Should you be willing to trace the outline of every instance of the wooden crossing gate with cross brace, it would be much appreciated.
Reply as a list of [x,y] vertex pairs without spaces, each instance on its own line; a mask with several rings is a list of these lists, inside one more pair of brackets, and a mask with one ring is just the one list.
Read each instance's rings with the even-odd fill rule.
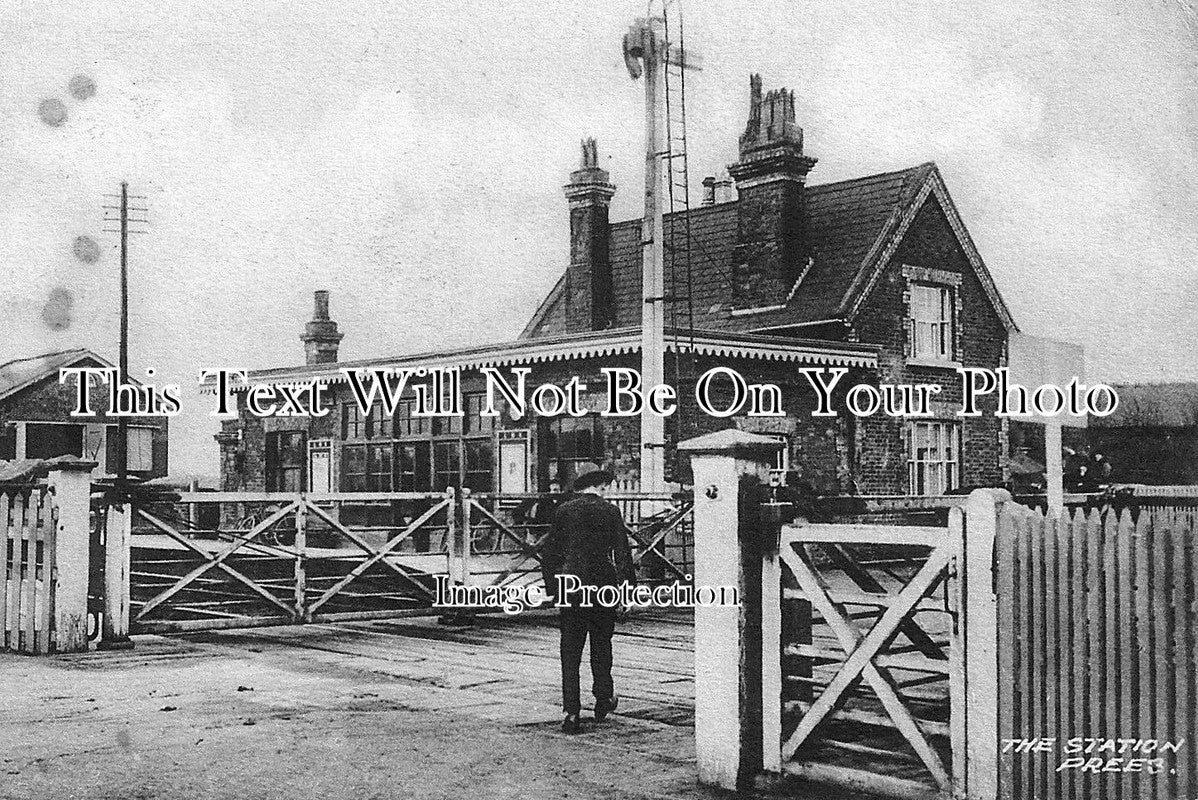
[[998,511],[1011,497],[1000,490],[978,490],[950,508],[944,525],[781,522],[796,508],[773,500],[766,484],[771,440],[734,430],[697,438],[681,447],[691,451],[695,486],[695,587],[738,585],[742,600],[738,607],[695,608],[696,749],[699,781],[734,789],[799,779],[896,798],[987,800],[996,797],[998,747],[996,602],[993,565]]
[[769,734],[764,765],[767,770],[898,798],[993,798],[998,788],[998,673],[994,546],[999,512],[1011,498],[1000,490],[978,490],[948,511],[947,526],[798,523],[782,526],[775,551],[763,553],[762,615],[776,614],[776,634],[763,645],[763,718]]
[[780,539],[782,639],[779,657],[782,678],[780,764],[786,772],[904,797],[952,796],[954,767],[963,749],[953,696],[964,681],[959,620],[962,606],[958,576],[961,537],[953,528],[864,525],[808,524],[785,526]]
[[[451,489],[443,493],[331,493],[327,494],[191,492],[135,500],[125,546],[129,549],[126,615],[128,633],[157,633],[218,628],[371,619],[445,612],[437,604],[436,582],[443,576],[450,584],[477,587],[540,584],[540,550],[549,525],[524,519],[519,509],[542,498],[535,495],[477,495]],[[612,496],[626,517],[633,557],[643,579],[689,581],[690,498],[635,493]]]

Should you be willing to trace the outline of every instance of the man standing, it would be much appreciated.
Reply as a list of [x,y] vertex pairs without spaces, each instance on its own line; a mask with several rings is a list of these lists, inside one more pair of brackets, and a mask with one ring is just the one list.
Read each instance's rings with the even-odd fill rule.
[[557,507],[568,498],[561,493],[561,483],[554,477],[549,482],[548,492],[526,500],[513,511],[513,518],[518,526],[525,526],[525,541],[530,544],[536,543],[548,530]]
[[[629,533],[616,506],[603,499],[615,478],[611,472],[597,468],[575,477],[572,489],[576,494],[557,508],[542,555],[542,571],[547,592],[554,596],[558,588],[558,576],[574,576],[582,586],[619,586],[623,583],[635,584],[635,571],[628,542]],[[618,706],[612,679],[612,641],[618,610],[597,605],[585,606],[576,597],[559,598],[560,618],[560,653],[564,712],[563,731],[572,734],[581,731],[579,672],[583,647],[589,638],[596,721],[601,722]]]

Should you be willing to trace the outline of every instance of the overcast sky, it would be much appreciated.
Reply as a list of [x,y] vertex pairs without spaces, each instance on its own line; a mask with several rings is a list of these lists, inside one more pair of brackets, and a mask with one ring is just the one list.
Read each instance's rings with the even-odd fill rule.
[[[644,3],[600,0],[567,3],[305,2],[246,3],[242,0],[18,3],[0,0],[0,235],[3,241],[0,360],[81,345],[116,359],[117,237],[102,232],[101,206],[124,178],[149,201],[150,234],[134,238],[130,267],[133,365],[190,387],[199,367],[288,365],[302,362],[301,326],[310,317],[312,289],[332,290],[332,313],[344,332],[343,359],[514,338],[567,262],[567,207],[561,192],[584,136],[598,137],[601,161],[618,186],[613,218],[638,214],[642,94],[623,68],[619,40]],[[1092,379],[1198,380],[1198,29],[1191,0],[1003,0],[999,2],[688,2],[685,7],[687,44],[704,55],[704,70],[688,79],[691,169],[697,180],[731,162],[746,113],[749,72],[760,71],[766,88],[794,88],[815,184],[934,160],[1022,330],[1085,345]],[[189,395],[172,432],[172,470],[217,472],[208,399]],[[100,242],[99,258],[74,246],[81,235]]]

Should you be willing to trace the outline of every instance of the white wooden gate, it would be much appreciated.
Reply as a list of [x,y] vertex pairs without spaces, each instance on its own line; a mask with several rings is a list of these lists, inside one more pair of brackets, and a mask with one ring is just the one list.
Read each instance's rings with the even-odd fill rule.
[[951,527],[810,524],[785,526],[780,541],[782,640],[778,655],[781,678],[780,765],[788,773],[899,797],[951,796],[963,749],[959,687],[964,686],[960,619],[962,600],[958,576],[962,539],[959,511]]

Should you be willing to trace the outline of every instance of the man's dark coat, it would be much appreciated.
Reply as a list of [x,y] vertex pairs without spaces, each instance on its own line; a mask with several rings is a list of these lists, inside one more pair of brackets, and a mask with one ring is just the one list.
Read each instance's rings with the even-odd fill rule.
[[597,495],[582,493],[571,498],[557,508],[542,554],[542,571],[547,592],[556,592],[556,576],[560,574],[575,575],[583,585],[616,586],[623,582],[635,584],[635,571],[629,546],[628,531],[617,507]]

